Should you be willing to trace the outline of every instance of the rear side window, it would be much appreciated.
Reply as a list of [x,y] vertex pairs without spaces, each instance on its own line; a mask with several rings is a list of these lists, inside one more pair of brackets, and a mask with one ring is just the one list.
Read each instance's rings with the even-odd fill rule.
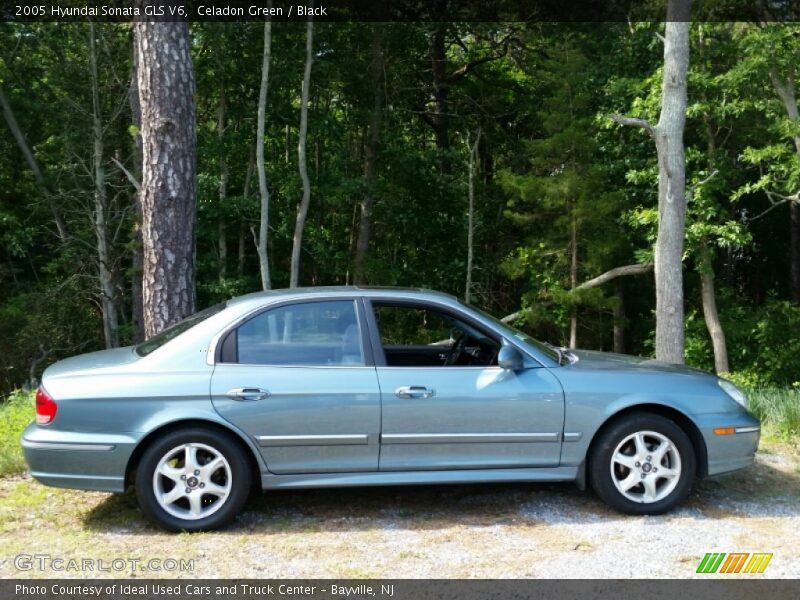
[[244,323],[235,330],[235,359],[226,361],[243,364],[301,366],[356,366],[365,364],[361,335],[354,300],[344,300],[293,304],[280,307],[261,313]]
[[226,303],[224,302],[212,306],[196,313],[165,329],[156,335],[144,342],[136,346],[136,351],[139,356],[146,356],[155,350],[181,334],[217,313],[221,311],[226,307]]

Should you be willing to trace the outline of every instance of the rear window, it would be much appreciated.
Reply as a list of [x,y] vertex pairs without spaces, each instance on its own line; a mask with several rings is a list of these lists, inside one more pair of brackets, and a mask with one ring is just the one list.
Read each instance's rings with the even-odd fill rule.
[[165,329],[148,340],[136,346],[135,350],[138,355],[143,357],[151,353],[171,340],[222,310],[226,307],[226,303],[222,302],[200,311]]

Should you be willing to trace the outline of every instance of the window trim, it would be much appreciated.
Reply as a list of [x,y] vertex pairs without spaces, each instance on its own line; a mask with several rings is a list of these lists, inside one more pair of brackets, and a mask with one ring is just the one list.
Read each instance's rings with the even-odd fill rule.
[[[364,297],[370,335],[376,367],[399,369],[478,369],[501,368],[497,366],[486,366],[464,365],[443,367],[445,366],[391,366],[387,364],[375,313],[374,304],[403,307],[419,308],[438,311],[456,319],[463,321],[500,345],[509,344],[517,348],[526,356],[530,356],[530,353],[520,347],[512,341],[483,323],[473,318],[470,314],[460,311],[452,306],[425,299],[394,298],[379,296]],[[542,366],[535,358],[531,357],[538,365]]]
[[[218,333],[212,341],[213,351],[208,353],[209,359],[213,359],[213,365],[272,368],[374,368],[374,358],[371,345],[367,336],[366,314],[361,297],[353,295],[345,296],[331,296],[320,298],[294,298],[275,302],[255,309],[242,316]],[[364,360],[364,364],[342,365],[317,365],[226,362],[222,360],[223,347],[228,336],[232,334],[238,336],[238,328],[246,322],[266,312],[294,305],[318,303],[323,302],[350,302],[354,304],[356,318],[356,322],[359,327],[361,349]],[[237,339],[236,352],[238,362],[238,341]]]

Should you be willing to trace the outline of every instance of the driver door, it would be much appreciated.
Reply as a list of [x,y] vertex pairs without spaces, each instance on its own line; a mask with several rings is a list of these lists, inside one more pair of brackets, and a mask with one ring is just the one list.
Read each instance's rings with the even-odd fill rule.
[[378,378],[381,390],[381,433],[379,471],[544,467],[558,466],[564,413],[563,391],[556,378],[545,368],[533,367],[514,372],[496,366],[496,355],[502,341],[500,337],[451,307],[428,304],[373,300],[370,304],[370,325],[378,335],[373,335]]

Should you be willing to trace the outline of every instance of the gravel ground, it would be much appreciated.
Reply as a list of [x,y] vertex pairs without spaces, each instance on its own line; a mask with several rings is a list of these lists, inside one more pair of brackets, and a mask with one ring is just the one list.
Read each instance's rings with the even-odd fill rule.
[[[24,477],[0,479],[0,577],[82,576],[80,572],[45,570],[18,571],[13,557],[21,553],[94,560],[171,558],[193,560],[194,571],[184,573],[141,571],[132,574],[144,577],[184,576],[188,577],[487,578],[526,577],[569,578],[691,578],[705,552],[772,552],[774,557],[762,577],[800,578],[800,459],[796,447],[774,443],[758,454],[756,466],[728,477],[700,482],[684,506],[666,516],[632,517],[612,513],[591,492],[582,493],[570,485],[538,485],[534,484],[371,488],[328,491],[317,490],[269,493],[256,496],[233,525],[223,532],[170,535],[153,528],[142,519],[132,494],[116,495],[50,489]],[[132,576],[129,567],[103,576]]]

